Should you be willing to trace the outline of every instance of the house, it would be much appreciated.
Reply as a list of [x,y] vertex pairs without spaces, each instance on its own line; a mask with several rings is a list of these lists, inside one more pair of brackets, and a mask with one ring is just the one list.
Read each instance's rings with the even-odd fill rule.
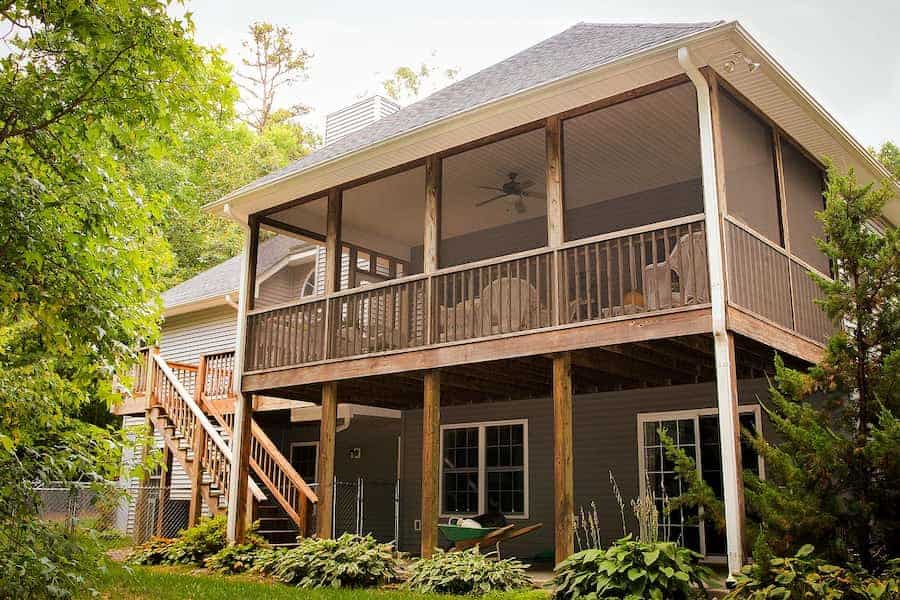
[[[726,534],[682,511],[673,515],[666,534],[737,571],[745,559],[741,467],[765,472],[765,464],[740,439],[740,427],[767,431],[759,405],[775,351],[797,365],[817,361],[834,326],[814,303],[820,293],[807,274],[831,275],[831,266],[816,246],[825,157],[867,182],[886,178],[887,172],[736,22],[622,25],[582,23],[339,139],[312,154],[225,196],[207,209],[246,226],[233,358],[208,357],[192,372],[151,352],[134,385],[180,460],[201,465],[193,470],[192,515],[204,503],[228,514],[229,539],[242,540],[256,505],[275,497],[303,533],[334,534],[335,473],[342,458],[336,431],[341,404],[399,411],[397,541],[401,549],[428,555],[441,543],[436,525],[449,517],[501,513],[513,523],[545,525],[505,546],[504,552],[562,560],[579,542],[574,518],[580,507],[596,503],[604,541],[621,535],[622,525],[608,480],[614,475],[626,501],[644,491],[661,503],[681,489],[671,463],[664,458],[657,431],[664,427],[697,463],[699,472],[725,500]],[[306,401],[318,409],[317,488],[291,473],[270,432],[293,429],[282,408],[267,410],[267,402]],[[321,275],[312,294],[296,284],[274,305],[263,294],[272,267],[266,251],[272,235],[318,246]],[[201,406],[234,431],[230,445],[221,440]],[[900,203],[892,202],[879,226],[893,226],[900,218]]]

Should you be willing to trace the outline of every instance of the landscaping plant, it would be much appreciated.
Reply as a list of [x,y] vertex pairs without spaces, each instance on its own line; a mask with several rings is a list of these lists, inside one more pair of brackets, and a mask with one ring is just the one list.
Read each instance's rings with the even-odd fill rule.
[[576,600],[580,598],[679,600],[693,598],[698,590],[702,590],[713,573],[699,562],[701,556],[689,549],[681,547],[672,542],[647,542],[635,540],[629,535],[620,539],[607,549],[590,549],[574,554],[556,567],[553,581],[556,600]]
[[404,584],[405,589],[421,593],[435,593],[465,595],[481,595],[491,592],[502,592],[530,587],[532,583],[525,571],[526,565],[515,559],[499,559],[491,554],[482,554],[477,547],[468,550],[457,552],[446,552],[439,550],[431,557],[418,560],[412,564],[410,576]]
[[[177,537],[172,539],[154,538],[134,549],[129,558],[129,562],[147,565],[163,564],[168,565],[203,565],[207,559],[225,550],[227,545],[226,520],[224,514],[213,518],[202,519],[197,526],[180,531]],[[246,545],[259,548],[265,545],[264,540],[253,533],[258,524],[254,523],[248,533],[248,541]],[[223,567],[225,562],[237,558],[232,554],[221,557]]]
[[873,577],[861,570],[829,564],[812,556],[814,548],[808,544],[801,548],[793,558],[772,558],[763,564],[757,563],[744,567],[737,577],[735,589],[727,596],[727,600],[771,600],[839,599],[848,600],[895,600],[900,597],[900,582],[896,575],[887,574],[882,578]]
[[205,559],[204,565],[212,571],[224,574],[237,574],[249,571],[256,567],[257,561],[261,558],[260,551],[272,552],[253,543],[247,543],[227,546]]
[[302,538],[297,547],[280,554],[273,572],[279,581],[305,588],[327,587],[342,588],[368,587],[398,581],[399,564],[390,544],[380,544],[371,535],[361,536],[346,533],[335,539]]

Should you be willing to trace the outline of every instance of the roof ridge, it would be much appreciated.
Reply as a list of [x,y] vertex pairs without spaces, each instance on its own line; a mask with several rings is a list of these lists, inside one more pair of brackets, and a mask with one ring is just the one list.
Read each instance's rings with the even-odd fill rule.
[[607,27],[623,27],[632,28],[636,27],[647,28],[695,28],[701,26],[711,27],[723,24],[727,20],[719,19],[720,20],[708,21],[686,22],[655,22],[651,23],[633,22],[603,22],[583,21],[576,24],[576,26],[581,25],[591,25]]

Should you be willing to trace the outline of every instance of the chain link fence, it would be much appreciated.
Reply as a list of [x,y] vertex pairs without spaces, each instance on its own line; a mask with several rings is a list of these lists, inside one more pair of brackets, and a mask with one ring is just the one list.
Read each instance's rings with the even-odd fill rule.
[[[111,483],[101,487],[72,482],[63,482],[34,488],[40,503],[41,518],[65,523],[71,529],[78,527],[102,531],[116,531],[128,537],[135,543],[141,543],[152,537],[173,537],[188,525],[189,500],[184,498],[184,490],[177,487],[161,487],[154,478],[147,486],[137,483]],[[347,532],[360,535],[372,534],[381,543],[396,543],[399,526],[399,481],[366,481],[361,478],[354,481],[335,481],[333,504],[333,529],[335,537]],[[314,509],[309,530],[315,531],[316,512]],[[204,506],[204,515],[209,514]]]

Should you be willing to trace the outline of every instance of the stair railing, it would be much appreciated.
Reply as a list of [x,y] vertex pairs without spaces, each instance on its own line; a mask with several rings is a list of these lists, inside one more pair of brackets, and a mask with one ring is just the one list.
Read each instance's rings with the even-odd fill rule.
[[[202,447],[200,456],[194,456],[195,464],[199,464],[210,476],[213,482],[227,500],[230,477],[231,451],[216,429],[194,400],[176,374],[163,358],[158,355],[151,355],[153,375],[153,395],[151,399],[151,408],[157,406],[163,409],[177,432],[182,438],[189,441],[194,439],[198,427],[204,431],[205,442]],[[250,478],[249,489],[256,501],[263,501],[267,497]]]
[[[273,497],[297,526],[302,535],[305,535],[309,512],[309,503],[318,503],[318,497],[257,423],[251,418],[250,465],[258,479],[269,489]],[[223,398],[223,381],[230,381],[231,377],[230,367],[233,367],[233,353],[221,353],[202,357],[199,371],[206,374],[198,384],[202,387],[199,397],[205,398],[204,408],[230,436],[233,429],[233,413],[224,414],[218,410],[214,400]]]

